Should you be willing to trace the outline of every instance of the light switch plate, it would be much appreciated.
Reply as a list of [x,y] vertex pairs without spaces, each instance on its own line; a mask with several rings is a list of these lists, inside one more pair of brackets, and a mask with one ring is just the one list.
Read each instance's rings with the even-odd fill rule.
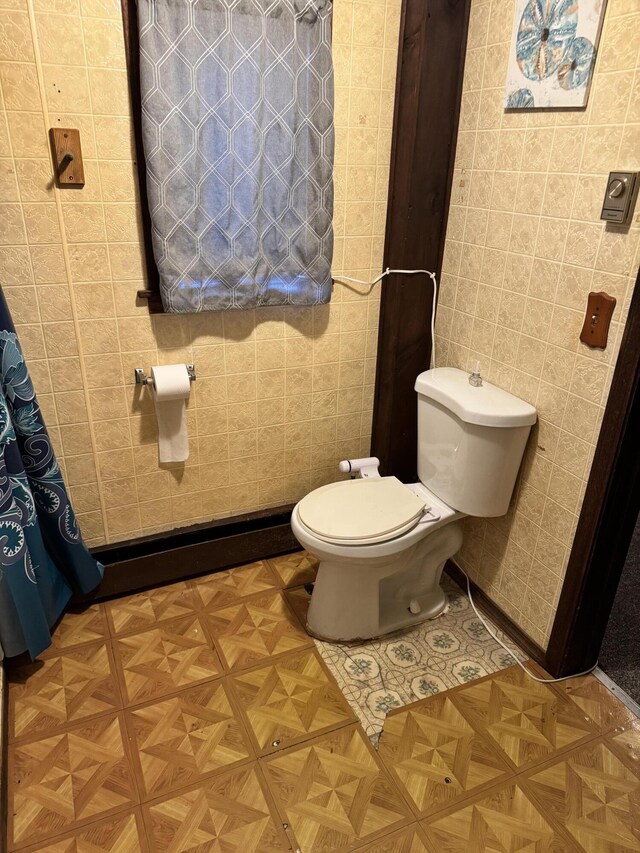
[[638,173],[617,171],[609,174],[601,215],[601,219],[623,226],[630,225],[632,221],[639,184]]

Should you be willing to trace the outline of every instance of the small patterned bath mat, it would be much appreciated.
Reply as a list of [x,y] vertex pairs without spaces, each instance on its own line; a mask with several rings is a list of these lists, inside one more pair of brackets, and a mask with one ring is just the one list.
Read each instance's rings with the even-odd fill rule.
[[[468,597],[452,580],[445,576],[442,583],[448,597],[448,607],[439,617],[380,639],[358,644],[336,644],[316,640],[316,646],[371,740],[376,745],[387,714],[391,709],[396,708],[513,665],[513,659],[490,636],[472,609]],[[303,586],[285,591],[292,605],[300,615],[305,614],[310,596]],[[487,620],[496,634],[519,653],[522,661],[525,657],[509,638]]]

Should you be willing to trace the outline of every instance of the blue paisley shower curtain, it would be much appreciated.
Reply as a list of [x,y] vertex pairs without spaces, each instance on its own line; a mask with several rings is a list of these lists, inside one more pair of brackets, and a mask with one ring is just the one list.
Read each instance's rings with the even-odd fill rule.
[[33,659],[51,643],[50,628],[60,616],[73,591],[89,592],[101,581],[103,568],[90,554],[83,542],[37,401],[4,295],[0,290],[0,643],[5,655],[10,657],[28,651]]

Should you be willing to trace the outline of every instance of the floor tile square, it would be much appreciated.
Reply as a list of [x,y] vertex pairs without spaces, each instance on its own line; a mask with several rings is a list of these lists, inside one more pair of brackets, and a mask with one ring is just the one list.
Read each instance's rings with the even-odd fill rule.
[[281,812],[286,818],[301,850],[323,853],[349,849],[375,841],[380,836],[400,828],[411,821],[410,811],[398,790],[387,775],[362,731],[354,726],[339,730],[261,761],[271,791]]
[[128,760],[123,720],[118,716],[102,716],[90,722],[77,725],[63,733],[37,740],[11,745],[9,752],[9,838],[12,845],[25,845],[41,838],[55,836],[84,822],[104,817],[137,801],[132,769]]
[[211,647],[199,619],[194,616],[168,622],[159,626],[155,629],[123,637],[113,641],[116,661],[120,673],[125,703],[133,704],[160,697],[220,675],[221,669],[217,655]]
[[141,812],[135,811],[122,814],[92,823],[85,827],[60,836],[56,840],[21,849],[21,853],[147,853],[148,849]]
[[276,588],[276,579],[266,561],[258,561],[250,564],[225,571],[215,573],[196,579],[192,582],[197,595],[201,601],[201,605],[207,609],[214,609],[232,604],[245,597],[259,593],[268,591]]
[[280,827],[280,822],[268,803],[256,767],[250,765],[213,778],[201,785],[167,799],[144,806],[150,842],[153,853],[223,853],[235,851],[242,853],[289,853],[290,847]]
[[584,714],[578,706],[546,685],[534,681],[519,667],[515,666],[464,687],[452,693],[452,700],[472,724],[487,734],[518,769],[523,769],[550,758],[558,751],[592,737],[597,733],[597,728]]
[[596,725],[603,734],[619,726],[625,726],[635,719],[635,715],[621,702],[592,674],[585,677],[573,679],[554,685],[555,689],[561,694],[572,700]]
[[106,643],[84,645],[58,656],[11,669],[9,691],[11,730],[12,739],[53,732],[70,723],[119,709],[122,705],[110,647]]
[[624,727],[618,728],[606,736],[604,740],[609,745],[626,760],[631,762],[632,766],[638,768],[637,773],[640,776],[640,718],[635,718]]
[[316,577],[319,561],[304,551],[299,551],[294,553],[271,558],[269,561],[271,565],[276,572],[284,587],[293,587],[314,582]]
[[420,824],[424,830],[429,847],[433,853],[444,851],[451,853],[523,853],[567,853],[572,849],[548,822],[520,787],[513,783],[507,783],[461,809],[443,817],[433,816]]
[[117,636],[128,633],[143,631],[165,621],[186,616],[193,613],[197,605],[197,599],[193,591],[184,582],[153,589],[105,603],[105,607],[112,635]]
[[231,684],[260,754],[265,754],[287,747],[338,726],[355,722],[355,718],[343,696],[333,680],[327,674],[317,654],[313,649],[304,652],[290,655],[256,669],[239,674],[230,680]]
[[184,787],[221,769],[254,757],[247,736],[230,701],[222,680],[217,680],[183,691],[168,699],[127,711],[127,724],[135,752],[134,757],[141,783],[140,789],[146,799]]
[[226,608],[203,614],[205,625],[215,639],[229,669],[236,670],[250,665],[266,658],[310,646],[313,642],[300,626],[295,617],[286,604],[280,591],[257,596]]
[[526,783],[546,813],[556,820],[585,849],[591,851],[614,851],[624,853],[640,850],[640,779],[635,775],[633,765],[627,766],[604,742],[595,742],[580,750],[574,751],[567,757],[529,776]]
[[489,739],[474,730],[446,694],[440,694],[388,715],[380,741],[378,754],[403,790],[419,816],[430,814],[453,802],[507,778],[513,772]]
[[56,627],[52,634],[52,643],[50,647],[38,656],[42,659],[59,654],[63,651],[89,642],[103,641],[110,635],[103,605],[91,605],[81,611],[68,610]]

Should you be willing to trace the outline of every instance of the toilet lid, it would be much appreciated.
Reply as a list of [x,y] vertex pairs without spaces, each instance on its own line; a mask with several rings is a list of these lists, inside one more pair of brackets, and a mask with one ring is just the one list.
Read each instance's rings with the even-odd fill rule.
[[297,508],[299,519],[307,528],[320,537],[328,541],[349,543],[372,541],[384,541],[400,534],[414,526],[425,510],[425,503],[395,477],[386,477],[336,482],[316,489],[300,501]]

